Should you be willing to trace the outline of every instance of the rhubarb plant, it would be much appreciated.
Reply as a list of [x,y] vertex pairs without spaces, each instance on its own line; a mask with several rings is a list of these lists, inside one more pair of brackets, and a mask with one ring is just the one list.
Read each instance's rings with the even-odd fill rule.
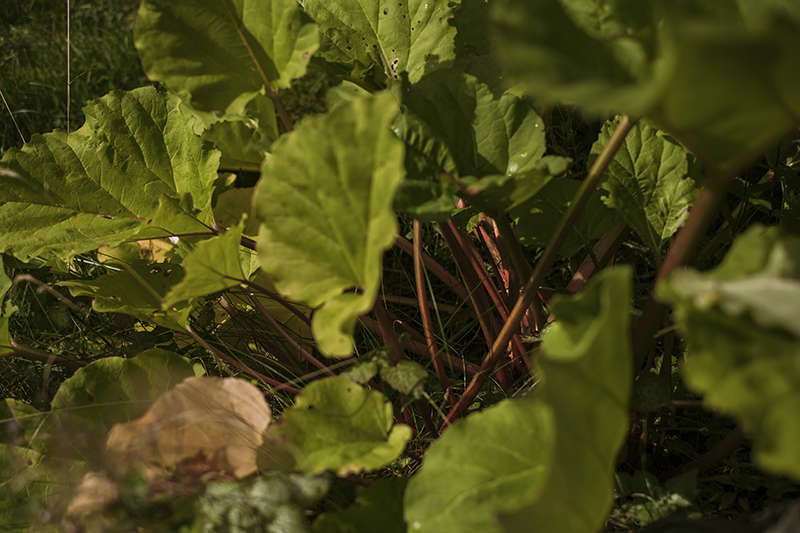
[[[48,376],[54,364],[69,372],[54,397],[35,407],[12,397],[0,405],[0,460],[10,479],[2,523],[34,523],[40,530],[343,531],[503,531],[600,532],[614,502],[616,466],[648,468],[636,461],[641,414],[666,434],[676,333],[685,339],[685,384],[712,407],[737,418],[754,441],[754,458],[764,470],[800,481],[797,337],[798,244],[791,227],[745,232],[720,266],[706,272],[683,267],[709,258],[701,243],[722,206],[731,179],[800,125],[796,52],[800,47],[800,1],[593,2],[577,0],[392,0],[142,0],[135,39],[146,72],[160,86],[113,92],[87,105],[81,129],[40,135],[0,159],[0,296],[9,298],[0,310],[0,356],[38,359]],[[65,300],[91,301],[91,310],[134,324],[139,331],[165,330],[169,341],[139,353],[117,337],[106,343],[123,356],[91,360],[80,353],[51,353],[14,341],[12,287],[32,282],[31,265],[45,265],[62,276],[49,290]],[[586,168],[551,146],[554,110],[568,105],[606,118],[585,154]],[[328,80],[330,109],[320,116],[293,117],[281,97],[312,70]],[[457,354],[445,314],[468,315],[479,352]],[[619,249],[629,232],[651,260],[653,272],[635,277]],[[391,253],[407,256],[410,295],[387,294]],[[345,482],[369,487],[339,510],[320,502]],[[419,313],[416,324],[395,315],[390,302],[410,303]],[[698,463],[659,473],[666,479],[705,465]],[[797,158],[791,153],[777,164],[790,177]],[[783,210],[797,208],[788,177]],[[551,300],[549,286],[561,276],[560,295]]]

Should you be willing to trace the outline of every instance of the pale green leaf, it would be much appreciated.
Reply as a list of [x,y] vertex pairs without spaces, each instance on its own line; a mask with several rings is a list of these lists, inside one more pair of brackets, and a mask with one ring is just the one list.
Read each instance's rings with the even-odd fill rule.
[[240,225],[229,229],[226,233],[198,243],[194,249],[184,260],[182,265],[185,273],[178,283],[172,286],[164,297],[162,305],[163,310],[168,310],[178,303],[225,290],[247,281],[247,276],[243,273],[240,254],[245,254],[246,250],[241,247],[242,226]]
[[[331,469],[342,477],[365,470],[373,470],[384,466],[397,458],[402,452],[411,435],[410,427],[403,425],[393,425],[393,413],[391,404],[381,393],[364,388],[345,378],[333,377],[315,381],[304,388],[301,394],[296,397],[295,405],[284,412],[280,423],[270,426],[265,435],[265,447],[258,466],[263,469],[293,469],[308,474],[317,474]],[[275,457],[287,460],[290,464],[275,463]]]
[[316,533],[365,533],[369,531],[379,531],[383,533],[406,533],[407,529],[403,517],[403,497],[408,481],[407,477],[395,477],[378,480],[360,494],[353,505],[341,511],[334,513],[324,513],[314,522],[313,529]]
[[326,44],[320,51],[325,60],[351,66],[355,73],[368,70],[374,64],[379,65],[387,77],[397,79],[401,73],[407,73],[412,82],[419,80],[423,75],[455,60],[454,43],[456,29],[448,23],[452,17],[451,3],[420,0],[411,0],[389,3],[372,0],[305,0],[304,9],[319,25],[320,31],[326,38]]
[[546,488],[555,449],[555,421],[551,409],[544,404],[526,399],[504,401],[451,426],[431,446],[427,452],[421,470],[411,478],[406,492],[404,516],[410,531],[431,532],[470,533],[476,531],[487,533],[500,531],[496,517],[498,512],[513,509],[538,498]]
[[[683,224],[688,216],[689,208],[699,192],[699,178],[693,156],[676,141],[659,130],[643,122],[638,122],[627,135],[624,142],[607,168],[602,186],[609,194],[603,200],[610,207],[614,208],[623,220],[658,254],[670,238]],[[602,151],[619,123],[618,119],[605,123],[598,140],[593,144],[588,163],[590,167]]]
[[293,80],[304,75],[311,55],[318,49],[319,39],[316,25],[303,23],[302,14],[295,0],[144,0],[140,7],[136,28],[136,45],[149,78],[165,83],[173,91],[191,93],[192,104],[200,110],[242,115],[245,105],[258,94],[290,87]]
[[0,163],[7,170],[0,175],[0,250],[12,249],[15,255],[24,260],[46,252],[53,252],[65,259],[103,245],[116,246],[124,241],[189,233],[209,232],[212,188],[215,179],[219,154],[207,149],[187,123],[188,119],[180,109],[180,100],[149,87],[128,92],[115,91],[100,99],[90,102],[84,110],[88,121],[81,129],[70,134],[58,132],[35,137],[20,150],[9,150]]
[[103,275],[93,280],[75,280],[60,282],[59,285],[67,287],[73,296],[87,296],[93,298],[93,309],[98,312],[112,312],[128,314],[141,320],[184,332],[193,306],[189,303],[172,306],[166,310],[162,310],[163,302],[168,292],[181,281],[184,275],[183,267],[179,264],[167,263],[152,263],[139,260],[129,264],[120,264],[122,270],[116,273]]
[[800,433],[800,372],[798,368],[800,329],[797,318],[800,314],[800,239],[782,236],[775,228],[764,234],[763,228],[755,227],[740,237],[720,267],[708,273],[700,273],[690,269],[674,272],[657,287],[657,295],[661,300],[672,304],[689,349],[687,360],[683,369],[686,383],[694,391],[702,395],[709,406],[741,419],[754,437],[754,454],[756,461],[766,469],[800,479],[800,449],[796,446]]
[[600,530],[612,505],[614,497],[614,472],[617,453],[626,436],[629,422],[628,405],[631,393],[632,373],[632,355],[629,342],[631,282],[631,268],[623,267],[602,271],[593,278],[580,293],[572,297],[554,299],[552,303],[553,312],[558,318],[542,343],[543,355],[539,363],[544,377],[536,396],[552,408],[556,423],[555,453],[547,485],[537,500],[503,518],[504,531],[526,531],[530,524],[538,524],[537,533],[593,533]]
[[292,300],[320,307],[313,317],[313,331],[322,352],[332,356],[345,356],[352,352],[352,333],[358,316],[372,309],[379,285],[382,254],[394,241],[396,226],[392,209],[394,194],[403,177],[403,147],[388,127],[396,111],[396,104],[389,93],[378,96],[343,103],[324,116],[305,120],[294,132],[285,135],[273,146],[272,155],[265,163],[254,197],[255,211],[262,224],[258,242],[258,250],[263,270],[272,277],[278,290]]
[[405,497],[405,518],[410,531],[485,532],[528,531],[533,523],[539,533],[594,533],[600,529],[613,500],[613,474],[617,452],[624,439],[628,425],[628,404],[632,378],[632,357],[628,342],[629,326],[630,268],[606,270],[595,276],[579,295],[552,302],[557,319],[544,340],[540,375],[542,382],[523,400],[507,400],[453,424],[429,449],[420,470],[410,481]]
[[[580,182],[566,178],[553,178],[541,190],[538,194],[528,201],[511,210],[510,215],[517,223],[517,232],[521,243],[532,246],[545,247],[581,185]],[[569,257],[613,227],[615,212],[604,205],[598,192],[594,192],[576,220],[559,252],[562,257]]]

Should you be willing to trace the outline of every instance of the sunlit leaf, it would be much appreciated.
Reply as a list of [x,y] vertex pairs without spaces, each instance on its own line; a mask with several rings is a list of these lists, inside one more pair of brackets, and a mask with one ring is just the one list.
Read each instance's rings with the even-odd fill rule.
[[800,479],[800,451],[796,445],[800,432],[800,371],[798,367],[800,329],[797,319],[800,314],[800,239],[783,236],[775,229],[765,232],[763,228],[755,227],[739,238],[720,267],[704,274],[690,269],[675,272],[657,287],[659,299],[672,304],[689,348],[687,360],[683,370],[686,384],[693,390],[703,395],[708,405],[739,418],[754,435],[754,458],[766,469]]
[[[411,436],[410,427],[403,425],[393,425],[392,406],[381,393],[366,389],[345,378],[331,377],[312,382],[298,395],[294,406],[284,412],[280,423],[271,426],[266,435],[264,452],[259,459],[259,466],[263,469],[292,469],[308,474],[315,474],[331,470],[342,476],[366,470],[373,470],[388,464],[399,456]],[[289,464],[276,462],[276,458]]]
[[149,78],[165,83],[173,91],[191,93],[193,105],[201,110],[223,112],[242,116],[245,105],[259,93],[289,87],[292,81],[304,75],[311,55],[318,47],[318,33],[315,25],[303,23],[300,10],[295,0],[143,0],[136,26],[136,45]]
[[530,530],[531,523],[542,533],[593,533],[599,530],[613,501],[613,475],[616,455],[626,433],[632,369],[628,337],[629,321],[630,270],[626,268],[601,271],[577,296],[552,301],[557,320],[543,339],[540,376],[542,381],[526,399],[507,400],[452,425],[430,446],[420,471],[410,480],[405,499],[405,518],[410,531],[489,532]]
[[162,308],[168,310],[177,303],[193,299],[233,287],[247,280],[247,276],[242,269],[240,254],[247,253],[240,245],[242,230],[241,225],[232,228],[222,235],[198,243],[194,250],[183,260],[183,267],[185,274],[177,284],[173,285],[163,299]]
[[115,467],[129,468],[139,461],[145,464],[168,468],[199,453],[219,458],[226,472],[240,479],[256,472],[256,452],[262,441],[262,436],[271,420],[271,411],[260,391],[247,381],[236,378],[190,377],[160,396],[142,417],[128,423],[116,424],[108,434],[107,447],[114,459]]
[[544,381],[537,397],[552,407],[556,422],[555,455],[549,480],[541,498],[503,518],[504,531],[522,531],[531,523],[541,524],[541,533],[593,533],[600,529],[612,505],[614,497],[614,473],[617,454],[627,433],[629,423],[628,404],[631,394],[632,372],[632,356],[629,343],[631,269],[626,266],[603,271],[594,277],[580,293],[570,298],[554,299],[551,304],[554,313],[558,318],[543,343],[543,356],[540,361]]
[[378,64],[388,78],[398,78],[400,73],[407,72],[412,82],[420,79],[423,75],[455,59],[454,44],[456,29],[449,24],[452,14],[451,3],[417,0],[389,3],[372,0],[305,0],[304,5],[305,10],[319,25],[320,31],[327,39],[320,51],[323,57],[332,62],[349,65],[357,72],[367,70],[372,64]]
[[391,207],[395,191],[403,177],[402,163],[403,147],[389,129],[389,124],[396,112],[396,105],[391,95],[385,93],[377,97],[355,100],[337,106],[327,115],[306,120],[292,133],[283,136],[272,148],[272,156],[265,163],[254,197],[255,211],[262,224],[258,242],[259,256],[263,270],[273,278],[277,289],[291,299],[319,308],[313,317],[313,331],[322,353],[333,356],[349,355],[352,350],[352,333],[358,316],[372,308],[379,286],[382,252],[394,243],[396,225]]
[[125,241],[187,233],[210,232],[212,185],[217,176],[218,153],[209,150],[188,125],[177,97],[164,95],[151,87],[127,92],[115,91],[100,99],[90,102],[84,110],[87,120],[82,128],[70,134],[56,132],[35,137],[20,150],[8,150],[0,164],[11,172],[0,174],[0,250],[10,250],[22,260],[50,251],[65,259],[104,245],[115,246]]
[[544,404],[527,400],[507,400],[453,424],[427,451],[421,470],[410,480],[404,503],[404,515],[410,531],[429,532],[448,531],[454,533],[479,531],[486,532],[500,531],[497,522],[497,515],[500,511],[513,509],[538,498],[546,486],[554,453],[555,425],[552,410]]
[[[671,137],[643,122],[638,122],[632,129],[608,166],[602,186],[609,194],[603,199],[608,206],[614,208],[623,220],[646,241],[658,255],[671,236],[682,226],[689,214],[689,208],[699,192],[699,177],[693,156]],[[618,124],[616,120],[604,125],[597,142],[593,145],[588,165],[591,165],[607,144]]]

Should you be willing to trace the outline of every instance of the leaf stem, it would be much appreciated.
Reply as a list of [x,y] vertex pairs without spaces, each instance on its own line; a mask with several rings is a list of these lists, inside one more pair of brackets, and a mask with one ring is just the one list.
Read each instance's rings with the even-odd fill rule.
[[482,364],[479,372],[475,375],[457,404],[449,413],[441,428],[440,432],[456,419],[463,415],[484,384],[488,375],[503,355],[510,339],[517,330],[526,311],[544,280],[547,272],[554,261],[571,228],[597,186],[605,170],[608,166],[635,122],[627,116],[624,116],[604,149],[596,160],[559,223],[542,255],[503,327]]
[[251,300],[259,310],[262,316],[286,341],[294,349],[305,359],[313,365],[329,376],[337,375],[327,366],[302,347],[268,311],[261,302],[255,293],[251,291],[249,294]]
[[[654,286],[674,269],[685,264],[702,237],[706,232],[717,209],[726,192],[730,178],[712,175],[701,190],[688,218],[685,225],[680,229],[673,244],[670,248],[657,274]],[[652,290],[633,333],[633,348],[635,368],[640,368],[647,354],[653,338],[661,324],[664,306],[656,301]]]
[[427,347],[440,385],[445,392],[452,407],[456,404],[456,399],[450,386],[448,377],[442,360],[439,356],[439,349],[436,342],[426,289],[424,268],[422,258],[422,225],[420,221],[414,219],[413,227],[414,261],[415,281],[419,306]]
[[187,326],[186,330],[193,339],[205,349],[238,369],[244,373],[252,376],[263,381],[278,390],[283,390],[292,394],[300,394],[300,389],[287,385],[266,376],[248,367],[211,345],[199,336],[192,328]]

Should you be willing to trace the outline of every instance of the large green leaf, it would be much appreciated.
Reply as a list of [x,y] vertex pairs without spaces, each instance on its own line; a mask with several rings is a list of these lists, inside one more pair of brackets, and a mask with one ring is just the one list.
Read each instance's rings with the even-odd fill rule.
[[[497,10],[499,51],[502,59],[506,61],[512,76],[523,81],[536,96],[547,100],[581,104],[592,110],[603,112],[626,110],[637,115],[647,108],[653,95],[646,79],[651,67],[643,63],[646,57],[646,46],[637,35],[652,32],[652,16],[649,3],[638,2],[639,6],[620,6],[631,2],[612,1],[602,4],[587,1],[531,0],[511,0]],[[613,35],[611,26],[619,24],[619,13],[636,13],[635,17],[639,23],[636,27],[625,25],[625,29],[631,28],[631,34]],[[639,73],[646,80],[641,82],[635,73]],[[648,14],[651,21],[647,24]]]
[[[542,158],[545,150],[544,121],[524,102],[512,94],[496,99],[488,86],[473,76],[450,69],[441,69],[426,76],[412,87],[404,81],[393,85],[393,91],[404,108],[393,124],[397,135],[406,142],[407,150],[405,164],[409,179],[402,185],[396,208],[416,214],[435,214],[436,209],[449,212],[455,188],[451,181],[461,179],[462,196],[480,208],[496,214],[532,196],[550,177],[555,158],[550,157],[546,165]],[[442,182],[441,174],[448,176]]]
[[403,177],[403,145],[390,131],[389,125],[397,109],[391,94],[385,93],[380,96],[354,100],[337,106],[327,115],[306,120],[293,132],[284,136],[273,146],[272,155],[265,163],[254,197],[255,211],[262,224],[257,244],[262,269],[272,277],[278,290],[293,300],[320,307],[313,317],[313,331],[322,352],[334,356],[345,356],[352,352],[352,333],[358,316],[370,310],[376,298],[380,280],[382,252],[394,243],[396,228],[392,206],[395,192]]
[[297,396],[294,406],[284,412],[281,422],[270,426],[265,435],[265,446],[258,465],[262,469],[292,469],[308,474],[317,474],[330,469],[342,477],[365,470],[373,470],[384,466],[397,458],[402,452],[411,435],[411,429],[404,425],[393,425],[392,406],[382,393],[364,388],[345,378],[333,377],[315,381],[304,388],[301,394]]
[[149,87],[128,92],[117,91],[89,103],[84,110],[88,121],[80,130],[69,134],[57,132],[35,137],[20,150],[10,149],[0,162],[7,171],[0,174],[0,250],[11,250],[23,261],[45,252],[54,252],[64,259],[104,245],[114,246],[128,240],[210,231],[212,185],[217,176],[218,153],[209,150],[193,132],[180,108],[180,100]]
[[177,303],[228,289],[246,281],[248,277],[242,270],[240,254],[245,254],[249,255],[250,251],[245,249],[240,246],[242,231],[242,224],[228,230],[225,234],[200,242],[190,254],[183,261],[184,276],[177,284],[173,285],[164,297],[162,306],[164,310],[168,310]]
[[137,260],[129,264],[119,264],[123,267],[120,272],[103,275],[93,280],[75,280],[60,282],[59,285],[67,287],[73,296],[87,296],[93,298],[93,309],[98,312],[114,312],[128,314],[146,322],[153,323],[183,332],[188,324],[189,313],[194,309],[191,303],[178,304],[174,297],[169,307],[164,307],[164,301],[169,291],[181,281],[184,275],[183,267],[176,263],[151,263],[141,260]]
[[455,58],[454,43],[456,28],[449,24],[452,14],[451,3],[420,0],[405,0],[401,2],[381,2],[377,0],[304,0],[305,11],[319,24],[321,33],[326,37],[326,44],[320,51],[328,61],[352,66],[356,72],[369,69],[373,64],[379,64],[387,77],[397,79],[401,73],[406,72],[412,82],[419,80],[424,74],[449,63]]
[[595,277],[578,296],[552,302],[558,319],[543,341],[543,354],[540,362],[542,382],[527,399],[506,401],[455,423],[430,447],[420,472],[411,479],[405,497],[405,518],[411,531],[461,532],[528,531],[533,523],[542,533],[592,533],[599,530],[612,503],[614,461],[627,429],[627,408],[632,378],[632,359],[628,338],[629,324],[630,268],[606,270]]
[[[580,182],[566,178],[554,178],[546,184],[535,197],[511,210],[510,214],[517,223],[517,232],[521,243],[532,246],[545,247],[581,185]],[[572,227],[559,252],[561,256],[569,257],[612,228],[615,215],[614,211],[603,205],[599,192],[594,192]]]
[[[688,218],[688,210],[699,190],[697,182],[699,178],[693,156],[673,139],[657,129],[643,122],[638,122],[630,131],[608,167],[602,186],[609,194],[603,199],[608,206],[614,208],[626,223],[639,234],[658,255],[668,240]],[[619,123],[618,119],[605,123],[597,142],[593,144],[588,164],[592,164],[605,147]]]
[[800,24],[796,2],[758,2],[751,0],[722,0],[709,4],[695,1],[661,6],[660,2],[635,2],[620,0],[601,3],[584,0],[510,0],[498,13],[500,50],[515,77],[524,81],[536,96],[550,100],[576,103],[594,112],[626,113],[635,116],[648,115],[718,171],[729,172],[744,164],[782,137],[798,119],[797,75],[794,67]]
[[763,228],[755,227],[739,238],[719,268],[704,274],[690,269],[675,272],[657,287],[659,299],[672,304],[690,350],[683,370],[687,385],[703,396],[709,406],[728,413],[742,420],[755,437],[754,458],[766,469],[800,479],[800,449],[796,446],[800,435],[800,372],[796,363],[800,357],[800,267],[800,238],[782,236],[775,228],[765,233]]
[[403,517],[403,496],[408,480],[405,476],[377,480],[358,496],[354,505],[335,513],[323,513],[314,523],[313,530],[318,533],[365,533],[369,531],[379,531],[383,533],[406,533],[407,527]]
[[629,340],[631,281],[631,268],[621,267],[603,271],[594,277],[581,293],[568,299],[553,299],[552,308],[558,319],[543,342],[543,356],[540,362],[544,382],[537,396],[552,407],[556,422],[555,456],[547,486],[540,499],[502,519],[505,531],[525,531],[528,524],[541,524],[538,530],[544,533],[592,533],[600,529],[613,502],[615,460],[629,427],[628,406],[633,378],[632,357]]
[[295,0],[144,0],[140,7],[136,28],[136,42],[145,70],[150,78],[164,83],[174,91],[191,93],[193,105],[199,109],[241,115],[246,104],[260,93],[290,87],[291,81],[304,75],[311,55],[318,49],[319,39],[316,25],[303,23],[302,14]]
[[421,470],[410,480],[405,499],[405,519],[410,531],[429,532],[447,531],[452,533],[480,531],[485,533],[499,531],[496,515],[501,511],[511,510],[538,498],[546,487],[554,452],[555,436],[555,422],[552,411],[547,405],[527,399],[504,401],[451,426],[428,450]]

